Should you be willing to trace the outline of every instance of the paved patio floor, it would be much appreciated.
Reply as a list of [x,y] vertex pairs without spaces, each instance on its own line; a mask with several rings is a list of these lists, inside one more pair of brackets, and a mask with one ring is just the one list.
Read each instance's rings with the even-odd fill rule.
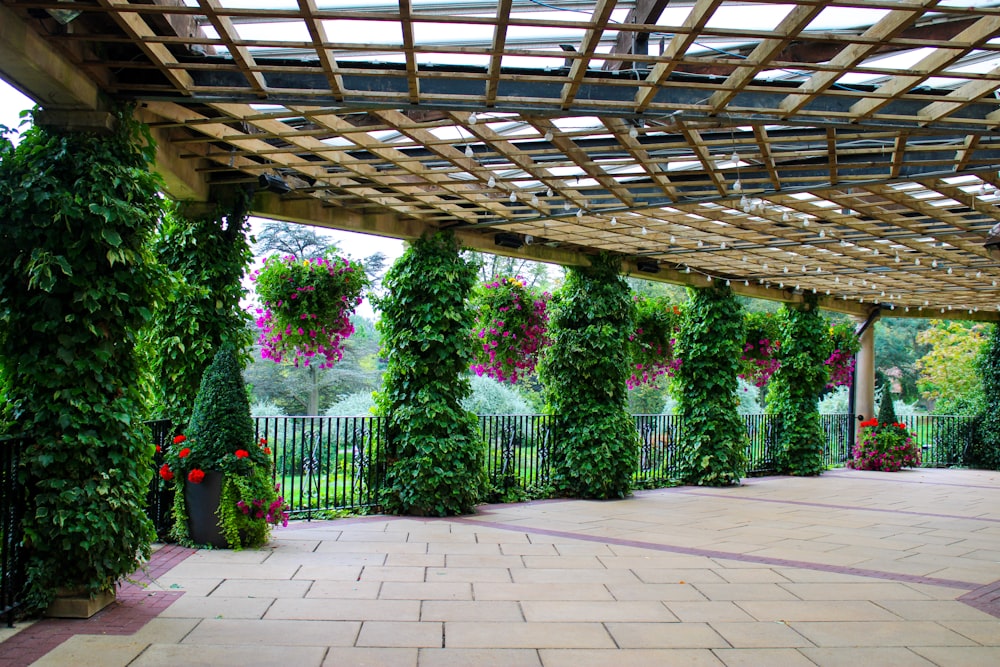
[[191,551],[169,546],[157,551],[146,575],[152,583],[126,586],[117,604],[89,621],[43,621],[0,632],[0,665],[27,664],[89,666],[245,665],[334,666],[350,665],[518,667],[659,666],[834,666],[1000,665],[1000,472],[918,469],[894,474],[836,470],[817,478],[759,478],[736,488],[681,488],[642,492],[627,500],[605,502],[566,500],[484,507],[475,516],[447,519],[372,517],[297,525],[275,531],[271,545],[258,551]]

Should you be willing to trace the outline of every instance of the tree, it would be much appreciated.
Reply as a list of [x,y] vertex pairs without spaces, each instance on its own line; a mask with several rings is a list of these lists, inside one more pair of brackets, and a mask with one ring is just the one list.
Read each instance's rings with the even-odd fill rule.
[[923,396],[929,400],[936,401],[934,412],[941,414],[965,414],[975,412],[982,399],[982,385],[976,371],[976,362],[985,344],[985,325],[948,321],[932,320],[930,328],[917,335],[917,342],[930,346],[930,350],[916,362],[920,373],[918,384]]
[[269,221],[264,223],[262,229],[256,236],[256,244],[255,249],[258,256],[266,256],[276,253],[293,256],[297,258],[324,256],[328,252],[338,252],[337,244],[328,237],[317,232],[315,227],[293,223]]
[[920,374],[916,362],[931,349],[929,345],[918,343],[917,336],[930,326],[928,320],[903,318],[881,318],[874,327],[875,345],[875,357],[878,369],[884,373],[894,368],[899,369],[899,380],[901,391],[899,398],[908,403],[913,403],[922,397],[917,385]]
[[517,258],[476,251],[467,250],[462,253],[464,259],[472,263],[478,267],[480,282],[491,282],[496,276],[511,277],[521,277],[527,288],[538,288],[542,290],[550,290],[552,286],[552,280],[549,274],[549,265],[521,258]]
[[992,469],[1000,469],[1000,326],[992,325],[988,344],[984,349],[977,365],[978,374],[982,381],[983,393],[983,407],[979,421],[979,439],[972,449],[970,464]]

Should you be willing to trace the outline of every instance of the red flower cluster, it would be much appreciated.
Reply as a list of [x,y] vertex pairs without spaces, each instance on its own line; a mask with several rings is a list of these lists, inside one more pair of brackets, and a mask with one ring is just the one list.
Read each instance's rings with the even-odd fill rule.
[[241,449],[237,450],[236,449],[235,455],[237,459],[241,459],[246,458],[249,456],[249,452],[245,450]]
[[193,469],[188,473],[187,480],[194,484],[198,484],[202,482],[205,476],[204,470],[197,469]]
[[160,477],[166,481],[171,481],[174,477],[174,475],[167,464],[163,464],[159,470]]

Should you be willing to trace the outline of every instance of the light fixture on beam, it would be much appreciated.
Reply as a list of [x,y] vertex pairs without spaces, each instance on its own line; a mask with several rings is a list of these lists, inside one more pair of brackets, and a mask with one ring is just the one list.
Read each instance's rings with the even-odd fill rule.
[[660,268],[657,261],[649,259],[638,259],[636,262],[636,267],[638,271],[646,273],[655,274],[659,272]]
[[291,191],[291,187],[279,175],[265,173],[260,175],[258,179],[259,189],[265,191],[281,195],[286,194]]
[[517,249],[523,246],[523,240],[519,235],[510,233],[497,233],[494,238],[495,245],[506,248]]

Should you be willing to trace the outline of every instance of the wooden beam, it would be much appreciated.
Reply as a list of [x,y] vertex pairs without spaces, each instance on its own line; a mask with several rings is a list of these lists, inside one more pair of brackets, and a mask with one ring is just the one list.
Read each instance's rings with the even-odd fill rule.
[[87,74],[79,69],[44,40],[15,13],[7,7],[0,5],[0,75],[12,85],[46,109],[72,109],[97,110],[100,105],[100,95],[97,87]]
[[[636,4],[628,13],[625,20],[625,24],[656,24],[670,0],[637,0]],[[611,49],[610,54],[626,54],[647,53],[642,48],[643,43],[648,47],[649,33],[639,33],[623,30],[618,33],[615,45]],[[629,68],[632,64],[628,60],[606,60],[602,68],[607,71],[616,71]]]

